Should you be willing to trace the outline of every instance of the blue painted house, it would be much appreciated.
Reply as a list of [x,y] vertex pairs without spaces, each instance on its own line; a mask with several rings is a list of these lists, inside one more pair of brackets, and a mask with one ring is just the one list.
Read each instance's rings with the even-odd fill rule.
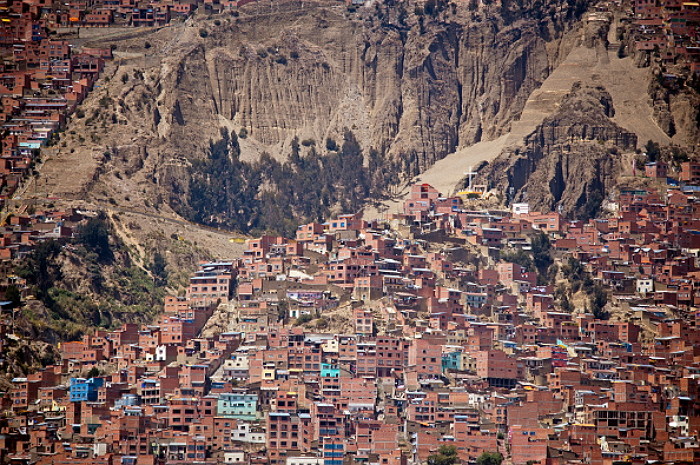
[[457,371],[462,371],[462,351],[450,351],[452,352],[442,353],[442,371],[444,372],[448,370]]
[[82,378],[70,378],[69,394],[70,402],[96,401],[98,396],[98,389],[104,385],[104,378],[92,378],[88,379]]

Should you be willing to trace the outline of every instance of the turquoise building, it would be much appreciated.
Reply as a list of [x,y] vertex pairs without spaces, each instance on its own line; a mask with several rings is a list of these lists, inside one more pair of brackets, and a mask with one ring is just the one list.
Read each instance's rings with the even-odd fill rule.
[[442,353],[442,371],[444,372],[448,370],[457,371],[462,371],[462,355],[461,351],[451,351],[453,352]]
[[224,393],[220,394],[217,403],[217,412],[219,416],[244,420],[254,420],[257,418],[258,396],[255,394],[250,394],[246,392],[235,392],[233,393]]
[[337,364],[323,363],[321,365],[321,378],[338,378],[340,375],[340,370]]

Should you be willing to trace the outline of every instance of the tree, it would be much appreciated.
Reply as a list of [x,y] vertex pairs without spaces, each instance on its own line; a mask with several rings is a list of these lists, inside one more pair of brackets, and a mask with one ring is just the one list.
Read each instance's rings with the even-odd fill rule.
[[109,242],[109,226],[105,215],[102,213],[95,218],[90,218],[85,225],[79,228],[76,238],[77,242],[81,244],[88,250],[95,253],[102,262],[111,262],[114,257]]
[[531,241],[531,245],[533,256],[533,263],[537,271],[541,275],[545,275],[550,266],[554,263],[551,254],[551,244],[549,238],[545,232],[539,231],[539,233],[534,236]]
[[39,243],[34,249],[25,262],[16,270],[16,274],[21,277],[27,279],[28,282],[36,286],[36,294],[38,298],[44,300],[47,296],[48,289],[52,287],[57,280],[61,279],[61,271],[55,259],[61,251],[61,245],[55,240],[48,240]]
[[514,18],[510,8],[510,0],[501,0],[500,7],[500,12],[504,22],[507,25],[513,22]]
[[329,151],[338,151],[339,148],[335,140],[329,137],[326,140],[326,149]]
[[596,284],[593,288],[591,295],[591,309],[593,314],[596,319],[606,320],[610,316],[609,312],[604,309],[605,305],[607,304],[608,298],[607,294],[604,289],[600,284]]
[[9,285],[5,292],[5,300],[11,302],[10,307],[12,309],[19,307],[21,303],[21,293],[19,289],[14,285]]
[[312,316],[308,314],[305,314],[301,315],[296,319],[294,324],[295,326],[299,326],[307,323],[314,319],[313,318]]
[[291,153],[289,158],[290,162],[294,165],[298,165],[300,161],[300,151],[299,140],[297,136],[295,136],[292,141],[291,144]]
[[585,196],[586,200],[577,210],[576,215],[580,220],[586,221],[597,216],[600,210],[604,197],[603,193],[601,191],[600,186],[593,186],[588,189]]
[[163,256],[159,251],[156,251],[153,257],[153,261],[150,267],[150,270],[154,278],[154,282],[159,286],[164,285],[167,281],[168,273],[166,269],[167,262]]
[[[208,225],[238,230],[246,233],[259,234],[270,232],[287,236],[293,236],[299,223],[318,221],[328,217],[332,209],[350,212],[358,211],[367,200],[381,198],[388,187],[399,182],[395,174],[397,170],[393,162],[382,152],[370,149],[366,167],[364,152],[352,131],[345,129],[341,148],[330,137],[326,141],[327,153],[319,153],[311,139],[300,142],[295,138],[292,142],[287,160],[282,163],[264,152],[256,162],[248,162],[240,159],[240,147],[236,135],[223,130],[219,142],[211,141],[207,156],[193,161],[189,182],[189,195],[186,203],[173,202],[173,207],[190,220]],[[309,146],[305,154],[300,145]]]
[[456,464],[459,460],[456,447],[452,445],[442,445],[438,450],[437,454],[430,455],[428,458],[428,465],[452,465]]
[[477,459],[477,465],[501,465],[503,458],[502,454],[497,452],[483,452]]
[[526,252],[521,249],[516,250],[511,252],[505,251],[500,252],[500,259],[504,261],[509,263],[513,263],[519,265],[529,271],[533,271],[534,267],[532,259],[530,255]]
[[568,262],[561,267],[562,273],[565,278],[571,283],[571,288],[574,293],[578,291],[581,287],[582,282],[586,273],[584,268],[581,262],[573,257],[568,257]]
[[647,158],[649,162],[656,162],[660,155],[660,145],[652,140],[648,140],[644,147],[644,151],[646,152]]
[[574,308],[565,292],[561,297],[560,302],[560,306],[565,312],[570,313],[574,310]]

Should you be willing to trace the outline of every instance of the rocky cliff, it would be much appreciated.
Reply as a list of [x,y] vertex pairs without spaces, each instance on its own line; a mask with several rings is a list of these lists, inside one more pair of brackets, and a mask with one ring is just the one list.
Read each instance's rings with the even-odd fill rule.
[[653,103],[654,117],[658,124],[670,138],[675,136],[674,140],[682,141],[689,146],[700,147],[700,95],[697,90],[684,83],[685,78],[681,76],[665,79],[661,70],[657,70],[657,77],[651,81],[649,88],[649,94]]
[[526,137],[522,145],[505,151],[486,169],[486,176],[497,190],[506,194],[508,201],[527,201],[534,209],[542,211],[558,210],[569,216],[588,217],[595,213],[601,202],[613,187],[622,167],[622,153],[636,150],[637,136],[609,120],[615,115],[611,97],[604,88],[575,85],[572,90],[563,100],[558,110]]
[[[576,18],[574,7],[565,6],[549,11],[548,6],[531,7],[520,21],[506,25],[495,9],[472,14],[459,8],[437,7],[432,12],[406,11],[407,3],[386,4],[349,14],[341,8],[306,7],[303,11],[295,2],[279,5],[283,12],[274,11],[260,21],[251,12],[234,20],[205,24],[207,38],[197,42],[175,62],[171,72],[163,72],[157,81],[170,95],[162,101],[158,133],[167,139],[181,140],[200,149],[202,129],[225,125],[238,130],[245,128],[250,139],[268,148],[287,143],[295,136],[323,142],[328,136],[337,139],[345,127],[353,129],[364,146],[397,155],[415,153],[419,171],[458,147],[501,134],[522,108],[530,92],[546,77],[558,56],[559,47],[548,47],[548,42],[558,41]],[[531,15],[542,16],[534,21]]]
[[535,2],[486,6],[471,12],[466,4],[385,2],[353,11],[335,3],[289,1],[272,4],[261,2],[245,6],[236,16],[226,13],[206,19],[199,17],[160,31],[149,37],[115,42],[120,60],[109,81],[86,102],[88,119],[77,124],[86,141],[80,149],[95,170],[86,183],[66,189],[66,194],[116,200],[123,205],[135,204],[135,197],[148,199],[151,205],[178,204],[187,190],[189,160],[205,156],[210,141],[218,139],[222,127],[241,135],[241,159],[256,159],[263,151],[280,157],[296,135],[324,152],[327,138],[339,140],[345,127],[351,129],[364,149],[372,148],[403,160],[407,176],[418,173],[457,148],[504,134],[522,109],[527,98],[569,50],[566,32],[575,27],[588,2],[583,0]]

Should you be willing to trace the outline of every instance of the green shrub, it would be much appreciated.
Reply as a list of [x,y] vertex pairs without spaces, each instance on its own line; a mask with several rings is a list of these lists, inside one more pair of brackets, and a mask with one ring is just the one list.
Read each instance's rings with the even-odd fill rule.
[[295,325],[299,326],[309,322],[314,319],[313,318],[312,316],[308,314],[304,314],[299,317],[295,320]]

